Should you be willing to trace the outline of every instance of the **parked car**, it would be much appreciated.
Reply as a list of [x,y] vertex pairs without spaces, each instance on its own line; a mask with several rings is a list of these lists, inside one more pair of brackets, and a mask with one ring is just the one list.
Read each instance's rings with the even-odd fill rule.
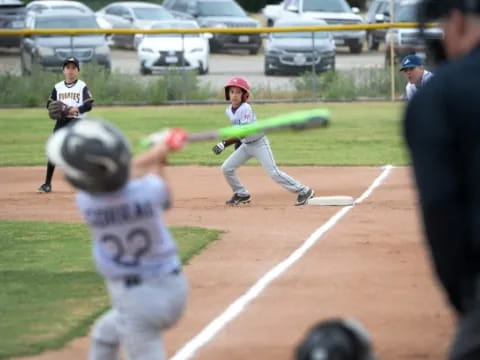
[[[367,24],[375,24],[384,23],[388,17],[388,15],[390,12],[390,0],[373,0],[368,9],[365,20]],[[376,29],[367,31],[367,46],[369,50],[377,50],[382,42],[385,42],[385,38],[387,29]]]
[[[74,56],[82,63],[95,62],[103,66],[108,70],[111,68],[111,53],[105,36],[96,34],[92,35],[78,35],[73,37],[65,35],[52,35],[40,35],[24,36],[21,42],[20,49],[21,67],[23,75],[31,72],[36,65],[40,65],[46,69],[60,71],[64,60],[69,57]],[[85,14],[81,12],[60,10],[50,10],[45,12],[37,13],[29,12],[26,18],[25,27],[29,29],[82,28],[99,28],[94,14]]]
[[[162,33],[160,34],[145,34],[140,42],[137,50],[141,74],[150,74],[155,71],[168,70],[174,68],[184,68],[188,70],[196,70],[200,74],[207,74],[210,66],[208,61],[210,50],[208,41],[212,34],[196,33],[183,34],[183,41],[181,33]],[[194,21],[188,20],[174,20],[161,22],[151,25],[152,29],[198,28],[198,24]]]
[[281,9],[283,5],[283,1],[282,1],[278,4],[267,4],[261,11],[265,19],[266,24],[268,27],[272,27],[274,23],[279,17]]
[[[424,42],[420,41],[418,28],[394,28],[388,30],[386,34],[386,45],[385,62],[387,66],[390,65],[390,44],[393,43],[394,55],[394,59],[397,63],[401,61],[404,56],[411,54],[416,54],[422,58],[426,63],[430,62]],[[421,0],[400,0],[395,3],[394,16],[394,22],[415,22],[417,18],[416,16],[418,6]],[[425,29],[425,39],[439,39],[443,38],[443,30],[439,27],[434,27]],[[390,21],[389,11],[385,12],[386,21]]]
[[[163,5],[172,12],[175,16],[191,16],[196,19],[198,23],[201,27],[219,28],[236,28],[241,27],[252,28],[256,28],[260,26],[258,21],[248,16],[244,10],[233,0],[165,0]],[[214,33],[210,41],[210,47],[212,52],[221,50],[240,49],[244,49],[248,50],[250,54],[257,54],[262,45],[262,40],[260,34],[238,34]]]
[[[266,75],[272,75],[276,73],[302,73],[308,71],[322,72],[330,70],[335,71],[335,58],[336,52],[334,39],[331,33],[326,31],[316,31],[312,40],[312,32],[282,32],[270,33],[267,39],[265,55],[264,71]],[[285,20],[276,20],[275,27],[290,27],[305,26],[326,25],[326,22],[322,20]]]
[[[25,6],[22,1],[18,0],[0,0],[0,29],[20,29],[24,27],[24,22],[26,14]],[[21,36],[0,36],[0,47],[15,47],[19,46],[21,40]]]
[[[136,1],[126,1],[124,2],[114,2],[99,10],[96,14],[101,18],[108,22],[114,29],[146,29],[156,22],[167,20],[173,20],[174,16],[163,6],[151,3]],[[136,49],[138,45],[134,34],[114,34],[112,37],[113,45],[132,48]]]
[[[87,14],[94,14],[93,10],[85,4],[81,2],[72,0],[36,0],[29,2],[26,6],[27,12],[34,12],[38,13],[50,10],[75,10],[83,12]],[[112,26],[106,21],[102,17],[97,17],[97,22],[100,28],[111,28]]]
[[[327,1],[311,0],[285,0],[278,14],[279,19],[325,20],[327,24],[332,25],[360,24],[364,23],[363,19],[359,14],[359,9],[355,7],[351,8],[345,0],[331,0]],[[351,53],[361,53],[366,37],[366,30],[353,30],[349,31],[332,31],[337,46],[348,46]]]

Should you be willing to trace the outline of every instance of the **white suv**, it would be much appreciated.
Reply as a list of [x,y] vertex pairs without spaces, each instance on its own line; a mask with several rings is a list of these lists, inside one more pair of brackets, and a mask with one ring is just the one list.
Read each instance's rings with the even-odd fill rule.
[[[359,8],[351,8],[345,0],[284,0],[278,15],[278,19],[286,19],[323,20],[330,25],[362,24],[365,20],[358,14]],[[332,31],[336,46],[348,46],[351,53],[361,53],[366,37],[366,30],[352,30],[348,31]]]

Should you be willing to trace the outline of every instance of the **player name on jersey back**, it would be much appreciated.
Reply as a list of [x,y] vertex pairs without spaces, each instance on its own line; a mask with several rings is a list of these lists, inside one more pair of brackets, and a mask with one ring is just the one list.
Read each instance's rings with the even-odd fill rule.
[[111,206],[103,208],[89,208],[85,210],[85,218],[87,222],[93,226],[102,227],[108,226],[116,224],[121,224],[137,220],[154,216],[154,211],[150,201],[141,202],[125,203],[115,206]]

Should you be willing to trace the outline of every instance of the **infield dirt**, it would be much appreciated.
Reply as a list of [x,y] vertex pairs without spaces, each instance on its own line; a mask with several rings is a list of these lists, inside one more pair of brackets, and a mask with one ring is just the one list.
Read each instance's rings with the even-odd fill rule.
[[[424,246],[409,168],[394,168],[383,184],[363,202],[357,205],[315,244],[308,253],[271,284],[215,337],[196,353],[195,359],[221,360],[228,359],[292,359],[293,350],[308,328],[318,321],[333,316],[348,316],[359,320],[370,332],[378,358],[384,360],[441,359],[445,356],[453,329],[453,319],[431,271],[428,254]],[[224,204],[231,194],[218,167],[168,167],[167,172],[174,199],[174,208],[166,214],[169,225],[187,225],[226,230],[220,239],[192,260],[184,269],[191,286],[188,308],[181,321],[165,334],[165,343],[170,356],[242,295],[264,274],[294,251],[318,228],[339,211],[339,207],[308,206],[294,207],[295,194],[288,193],[269,178],[261,167],[243,167],[238,173],[252,194],[251,205],[227,208]],[[52,194],[36,194],[44,176],[44,167],[0,168],[0,219],[64,221],[81,221],[73,202],[73,192],[63,180],[60,171],[55,174]],[[383,170],[377,167],[281,167],[288,173],[316,190],[316,196],[341,195],[359,197]],[[89,338],[79,338],[68,344],[61,350],[22,359],[51,360],[78,360],[87,358]]]

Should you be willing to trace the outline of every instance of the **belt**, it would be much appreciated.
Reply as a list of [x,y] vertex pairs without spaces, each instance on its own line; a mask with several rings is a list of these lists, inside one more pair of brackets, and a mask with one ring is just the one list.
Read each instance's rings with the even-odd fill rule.
[[264,136],[261,136],[261,137],[255,140],[249,142],[245,142],[245,144],[251,144],[256,142],[262,139],[263,139]]
[[[128,275],[123,277],[123,281],[125,286],[128,287],[133,287],[142,284],[143,278],[139,275]],[[172,275],[176,275],[180,274],[181,270],[181,268],[176,268],[167,274]]]

